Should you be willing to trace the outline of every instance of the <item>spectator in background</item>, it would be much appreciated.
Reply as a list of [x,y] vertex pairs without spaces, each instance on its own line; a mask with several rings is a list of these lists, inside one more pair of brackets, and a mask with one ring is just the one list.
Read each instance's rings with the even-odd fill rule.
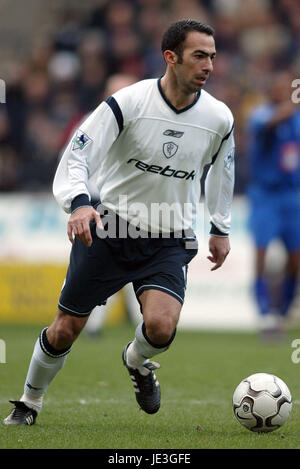
[[[34,33],[34,42],[30,36],[27,43],[33,43],[27,57],[21,59],[14,48],[10,61],[18,71],[11,73],[10,77],[0,76],[7,82],[7,103],[1,106],[6,106],[10,133],[4,142],[0,142],[0,163],[3,171],[9,173],[9,179],[0,177],[0,190],[50,190],[55,160],[53,147],[62,148],[71,129],[101,101],[107,81],[111,75],[123,73],[137,76],[139,80],[163,74],[164,66],[160,50],[160,40],[162,32],[168,24],[180,17],[194,17],[212,24],[218,32],[216,39],[218,59],[212,78],[206,89],[220,100],[227,102],[236,117],[236,193],[243,193],[247,180],[245,157],[246,144],[244,126],[249,107],[263,98],[265,86],[271,78],[274,70],[286,68],[287,64],[293,62],[295,78],[300,76],[299,46],[300,28],[300,3],[295,0],[214,0],[87,0],[81,4],[77,2],[60,2],[56,6],[56,19],[45,21],[52,30],[45,29],[43,34]],[[27,135],[28,129],[32,129],[32,122],[37,122],[37,111],[43,120],[42,143],[36,136],[33,142],[34,151],[31,153],[32,135]],[[75,78],[61,84],[55,77],[61,71],[65,73],[71,62],[76,69]],[[16,25],[18,35],[22,33],[22,25]],[[57,66],[63,56],[65,60],[63,66]],[[2,73],[6,65],[1,61]],[[5,55],[9,49],[6,43]]]
[[16,153],[14,149],[10,144],[9,138],[10,132],[10,126],[8,117],[6,112],[5,107],[0,107],[0,185],[3,189],[8,191],[15,187],[17,176],[17,157]]
[[77,56],[69,52],[58,52],[49,59],[46,71],[37,70],[33,67],[27,72],[22,83],[22,90],[26,116],[24,126],[25,131],[22,140],[22,153],[23,157],[20,163],[20,188],[24,190],[43,190],[49,183],[49,177],[54,174],[57,164],[57,156],[60,150],[61,135],[66,125],[74,114],[77,108],[75,84],[79,73],[79,62]]
[[[287,316],[296,293],[297,283],[300,267],[300,199],[299,195],[300,187],[300,108],[291,101],[292,90],[291,85],[293,76],[288,72],[279,72],[272,80],[269,91],[269,102],[255,110],[249,120],[249,129],[250,139],[249,153],[251,169],[251,176],[248,194],[251,208],[250,219],[250,227],[256,247],[255,260],[255,274],[254,293],[261,319],[261,328],[264,333],[275,332],[280,332],[283,321]],[[265,265],[267,250],[274,239],[279,239],[283,244],[287,253],[287,261],[283,281],[279,289],[277,301],[272,295],[271,289],[265,270]]]
[[94,29],[89,29],[83,36],[78,49],[81,67],[78,90],[79,94],[79,104],[80,110],[84,113],[86,113],[98,106],[105,87],[107,78],[111,72],[106,50],[106,40],[104,34]]

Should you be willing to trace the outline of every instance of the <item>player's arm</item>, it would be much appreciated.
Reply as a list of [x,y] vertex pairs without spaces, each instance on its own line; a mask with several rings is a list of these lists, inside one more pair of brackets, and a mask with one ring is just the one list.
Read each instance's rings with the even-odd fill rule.
[[263,142],[265,142],[265,146],[268,147],[269,145],[269,139],[272,138],[273,132],[276,126],[290,117],[296,112],[300,105],[297,105],[290,100],[274,105],[264,107],[254,111],[250,116],[247,125],[247,129],[249,134],[254,140],[258,139]]
[[[101,224],[99,214],[91,205],[91,197],[88,190],[88,179],[96,172],[111,146],[118,136],[120,132],[120,127],[114,110],[107,102],[103,102],[86,120],[75,133],[64,152],[61,159],[56,172],[53,184],[53,192],[56,199],[61,206],[66,212],[71,214],[68,224],[68,237],[73,244],[73,235],[77,237],[89,247],[92,241],[90,230],[90,222],[94,220],[101,229]],[[118,106],[114,99],[115,109]]]
[[286,120],[293,115],[296,111],[300,107],[291,101],[293,100],[288,100],[281,103],[276,106],[273,113],[270,117],[268,121],[266,123],[266,127],[267,129],[271,129],[275,127],[282,122]]
[[224,138],[218,151],[214,156],[205,181],[205,197],[210,216],[211,226],[209,244],[209,248],[210,254],[208,258],[214,265],[210,270],[215,270],[222,266],[230,250],[229,236],[231,220],[231,207],[233,195],[234,183],[234,147],[233,126]]

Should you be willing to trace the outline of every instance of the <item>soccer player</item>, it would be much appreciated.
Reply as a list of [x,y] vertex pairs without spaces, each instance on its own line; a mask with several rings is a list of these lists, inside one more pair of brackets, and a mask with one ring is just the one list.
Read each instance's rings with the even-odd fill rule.
[[[49,385],[64,363],[72,345],[87,321],[90,311],[128,283],[132,282],[141,308],[142,320],[135,330],[135,338],[124,347],[122,358],[133,382],[136,399],[140,407],[149,414],[157,412],[160,406],[160,386],[154,372],[160,365],[149,359],[168,350],[174,338],[185,294],[187,266],[198,251],[193,230],[197,205],[200,197],[200,179],[205,165],[211,165],[206,178],[206,202],[212,219],[209,243],[211,271],[220,268],[229,252],[230,210],[233,192],[234,176],[233,149],[233,117],[227,106],[202,89],[212,71],[216,53],[213,28],[193,20],[181,20],[171,25],[162,38],[162,52],[167,65],[163,78],[144,80],[116,92],[98,107],[80,127],[66,149],[57,169],[54,182],[54,194],[61,207],[70,214],[67,231],[72,247],[69,267],[58,305],[58,312],[52,324],[43,330],[35,345],[24,387],[24,393],[19,401],[11,401],[15,406],[9,416],[4,420],[5,424],[32,425],[41,409],[44,395]],[[97,172],[101,203],[96,209],[90,205],[90,195],[87,189],[88,177]],[[170,216],[166,216],[167,209],[171,209]]]
[[[295,297],[300,264],[300,131],[300,108],[291,101],[292,90],[291,86],[292,76],[288,71],[283,71],[274,76],[272,83],[269,89],[269,102],[254,110],[249,119],[249,159],[251,166],[251,175],[248,193],[250,202],[250,217],[249,222],[256,248],[255,259],[255,276],[254,293],[260,317],[260,328],[263,334],[271,337],[270,332],[275,337],[281,334],[283,325]],[[277,293],[279,297],[279,305],[274,301],[270,284],[266,275],[266,254],[271,242],[276,239],[280,240],[286,250],[287,258],[283,281],[281,287]]]

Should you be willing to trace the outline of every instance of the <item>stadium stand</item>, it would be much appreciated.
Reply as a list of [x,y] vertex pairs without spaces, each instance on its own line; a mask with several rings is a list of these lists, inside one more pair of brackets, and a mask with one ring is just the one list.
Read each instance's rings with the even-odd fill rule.
[[243,130],[245,116],[252,105],[262,100],[265,87],[271,79],[274,69],[290,67],[294,72],[295,76],[299,75],[299,54],[295,53],[299,45],[300,25],[299,2],[292,0],[246,0],[242,2],[234,0],[188,0],[184,2],[176,0],[119,0],[113,1],[101,0],[71,1],[55,0],[41,2],[30,0],[25,3],[1,1],[0,29],[4,47],[1,51],[2,78],[7,83],[7,105],[0,107],[0,191],[35,190],[49,190],[60,153],[70,128],[101,101],[108,77],[114,73],[127,73],[136,75],[139,79],[162,75],[164,65],[160,51],[161,34],[167,24],[180,17],[194,17],[210,23],[215,27],[218,55],[214,72],[206,88],[229,105],[235,115],[238,165],[237,164],[236,193],[243,192],[247,178],[247,168],[244,155],[246,142]]

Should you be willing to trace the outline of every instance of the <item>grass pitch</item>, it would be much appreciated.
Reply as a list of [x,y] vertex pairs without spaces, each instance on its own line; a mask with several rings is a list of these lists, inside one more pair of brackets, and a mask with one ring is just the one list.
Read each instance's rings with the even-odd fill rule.
[[[178,331],[174,344],[167,352],[155,358],[161,363],[161,369],[156,372],[163,392],[161,410],[156,415],[148,415],[138,409],[129,375],[122,363],[121,356],[122,349],[133,336],[135,328],[126,324],[118,327],[106,327],[99,339],[91,339],[82,334],[74,345],[65,365],[50,387],[45,397],[43,410],[33,427],[7,427],[0,424],[0,448],[22,449],[214,449],[300,449],[299,427],[300,409],[300,399],[299,380],[300,364],[294,364],[291,359],[292,350],[291,341],[300,337],[300,330],[291,331],[285,341],[279,344],[263,344],[255,333],[223,333]],[[281,377],[290,388],[293,399],[293,408],[289,419],[281,429],[268,434],[256,434],[248,431],[238,423],[233,414],[231,402],[234,389],[243,378],[255,372],[269,372]],[[0,325],[0,337],[6,342],[6,364],[0,363],[0,419],[6,418],[12,406],[8,403],[8,399],[19,399],[22,393],[27,370],[34,344],[42,326]]]

